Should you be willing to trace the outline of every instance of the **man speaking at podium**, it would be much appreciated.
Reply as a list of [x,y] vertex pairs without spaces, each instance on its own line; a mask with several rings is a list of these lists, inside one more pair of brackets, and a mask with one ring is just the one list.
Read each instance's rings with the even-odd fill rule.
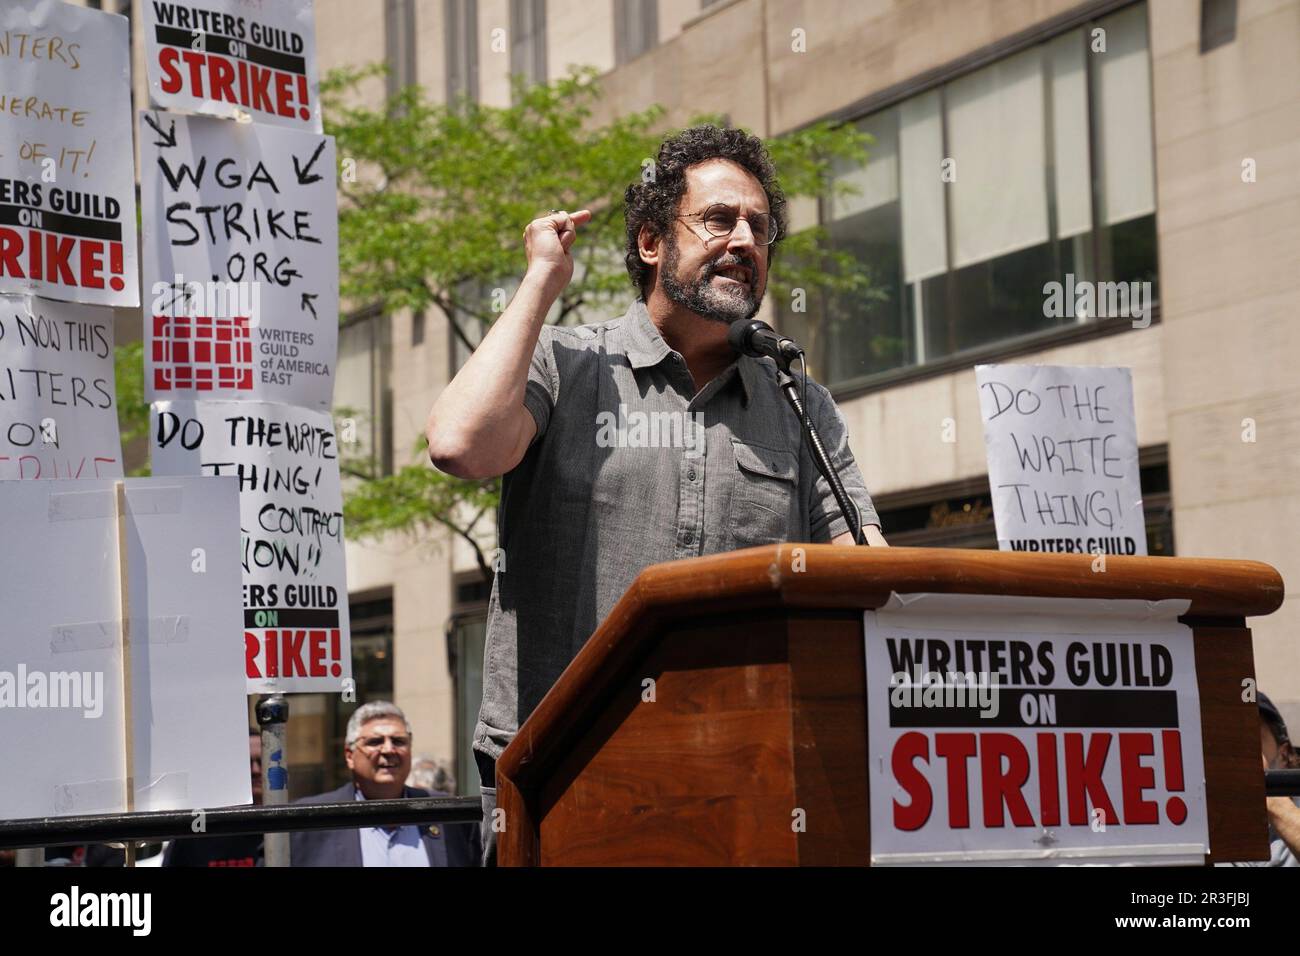
[[[626,266],[639,294],[621,318],[581,327],[547,326],[544,318],[574,274],[573,246],[590,211],[555,211],[530,223],[523,233],[528,269],[511,303],[433,406],[426,429],[431,459],[440,470],[468,480],[503,475],[498,531],[505,566],[496,574],[489,607],[484,668],[484,696],[473,742],[484,790],[484,845],[493,855],[494,764],[517,730],[642,569],[655,563],[783,541],[855,544],[847,522],[803,440],[800,420],[781,392],[774,360],[736,354],[727,337],[733,323],[752,319],[762,302],[773,252],[785,229],[785,201],[761,140],[744,132],[700,125],[663,141],[651,177],[625,190]],[[863,525],[865,544],[884,545],[875,510],[850,450],[844,423],[827,390],[809,381],[806,410]]]

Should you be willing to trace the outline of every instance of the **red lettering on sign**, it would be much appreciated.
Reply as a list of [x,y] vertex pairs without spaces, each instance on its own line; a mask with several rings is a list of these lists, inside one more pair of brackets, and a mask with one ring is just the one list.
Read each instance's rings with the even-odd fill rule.
[[1090,801],[1093,808],[1102,810],[1102,822],[1113,825],[1119,819],[1111,803],[1102,779],[1102,775],[1110,745],[1111,734],[1102,732],[1092,734],[1089,741],[1086,758],[1083,749],[1083,733],[1065,733],[1064,738],[1065,762],[1065,775],[1068,815],[1068,822],[1072,825],[1082,825],[1090,823],[1086,804]]
[[895,826],[902,830],[916,830],[925,824],[931,813],[933,798],[930,786],[924,775],[913,764],[917,758],[929,761],[929,741],[923,733],[910,732],[901,736],[895,744],[891,761],[894,778],[908,793],[911,799],[909,805],[903,806],[896,799],[893,805]]
[[1141,757],[1154,755],[1154,741],[1151,733],[1124,732],[1119,734],[1123,809],[1125,825],[1158,823],[1158,806],[1155,802],[1142,799],[1144,792],[1154,787],[1155,775],[1154,768],[1142,765]]
[[947,761],[947,780],[949,825],[954,828],[966,828],[970,826],[968,774],[967,762],[976,752],[976,735],[972,733],[938,733],[935,737],[935,754]]
[[[1013,825],[1019,827],[1034,826],[1033,818],[1021,790],[1028,778],[1030,770],[1029,755],[1023,744],[1015,737],[1006,733],[986,733],[981,735],[980,748],[983,815],[985,827],[1004,827],[1004,804],[1010,812]],[[1004,769],[1003,759],[1008,762]]]
[[170,94],[176,93],[182,88],[183,82],[180,74],[176,67],[176,63],[179,57],[179,51],[174,48],[166,47],[160,47],[158,58],[159,66],[162,72],[160,87],[163,92]]

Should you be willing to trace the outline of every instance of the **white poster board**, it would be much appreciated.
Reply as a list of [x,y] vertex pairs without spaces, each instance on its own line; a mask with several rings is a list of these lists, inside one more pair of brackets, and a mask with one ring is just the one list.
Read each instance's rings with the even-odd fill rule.
[[[5,580],[5,612],[0,621],[0,762],[22,771],[0,774],[0,818],[22,818],[126,811],[125,732],[114,480],[0,482],[0,521],[7,538],[24,546],[0,548],[0,579]],[[135,810],[172,810],[251,803],[251,790],[242,655],[227,635],[238,624],[237,493],[234,480],[180,479],[125,479]]]
[[1147,555],[1131,372],[1129,368],[1022,365],[976,365],[997,539],[1001,550],[1130,555]]
[[240,484],[240,559],[243,576],[243,625],[242,634],[248,693],[291,692],[339,692],[352,677],[341,487],[332,419],[326,414],[283,405],[248,402],[159,402],[150,407],[153,473],[171,475],[236,475]]
[[338,252],[334,141],[331,137],[263,126],[160,113],[141,113],[144,281],[150,297],[146,320],[146,393],[150,400],[185,398],[264,400],[326,410],[331,405],[338,330]]
[[1199,701],[1191,630],[1176,620],[1188,601],[1108,601],[973,595],[895,594],[882,609],[865,612],[872,864],[1021,863],[1097,862],[1175,865],[1201,864],[1209,846]]
[[131,307],[139,306],[134,160],[130,104],[130,29],[126,18],[51,0],[8,0],[0,6],[0,290],[92,304]]
[[25,296],[0,295],[0,480],[121,477],[123,471],[115,391],[112,312],[103,309]]
[[312,4],[309,0],[276,0],[267,3],[244,0],[148,0],[143,5],[148,81],[151,101],[160,107],[232,118],[244,111],[257,123],[298,128],[319,133],[322,129]]

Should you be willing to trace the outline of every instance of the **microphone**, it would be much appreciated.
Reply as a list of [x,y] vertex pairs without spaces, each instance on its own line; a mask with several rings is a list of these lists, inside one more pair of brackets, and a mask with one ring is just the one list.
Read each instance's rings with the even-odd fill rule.
[[793,339],[779,334],[764,322],[756,319],[732,322],[728,334],[728,343],[738,353],[752,357],[772,357],[783,371],[788,371],[792,362],[803,355],[803,351]]

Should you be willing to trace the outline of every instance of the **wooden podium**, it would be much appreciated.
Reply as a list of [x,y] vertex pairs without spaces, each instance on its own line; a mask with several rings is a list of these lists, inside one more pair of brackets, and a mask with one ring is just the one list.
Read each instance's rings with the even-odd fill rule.
[[[507,827],[498,835],[500,865],[868,865],[870,857],[863,611],[881,607],[891,593],[945,593],[1191,601],[1182,621],[1194,630],[1212,862],[1268,858],[1267,835],[1257,707],[1242,700],[1243,680],[1255,677],[1251,638],[1244,618],[1274,612],[1284,599],[1279,572],[1257,561],[1108,556],[1103,574],[1092,571],[1093,556],[908,548],[879,549],[783,544],[652,566],[641,574],[525,723],[497,764],[498,799]],[[790,823],[796,806],[818,825],[796,834]]]

